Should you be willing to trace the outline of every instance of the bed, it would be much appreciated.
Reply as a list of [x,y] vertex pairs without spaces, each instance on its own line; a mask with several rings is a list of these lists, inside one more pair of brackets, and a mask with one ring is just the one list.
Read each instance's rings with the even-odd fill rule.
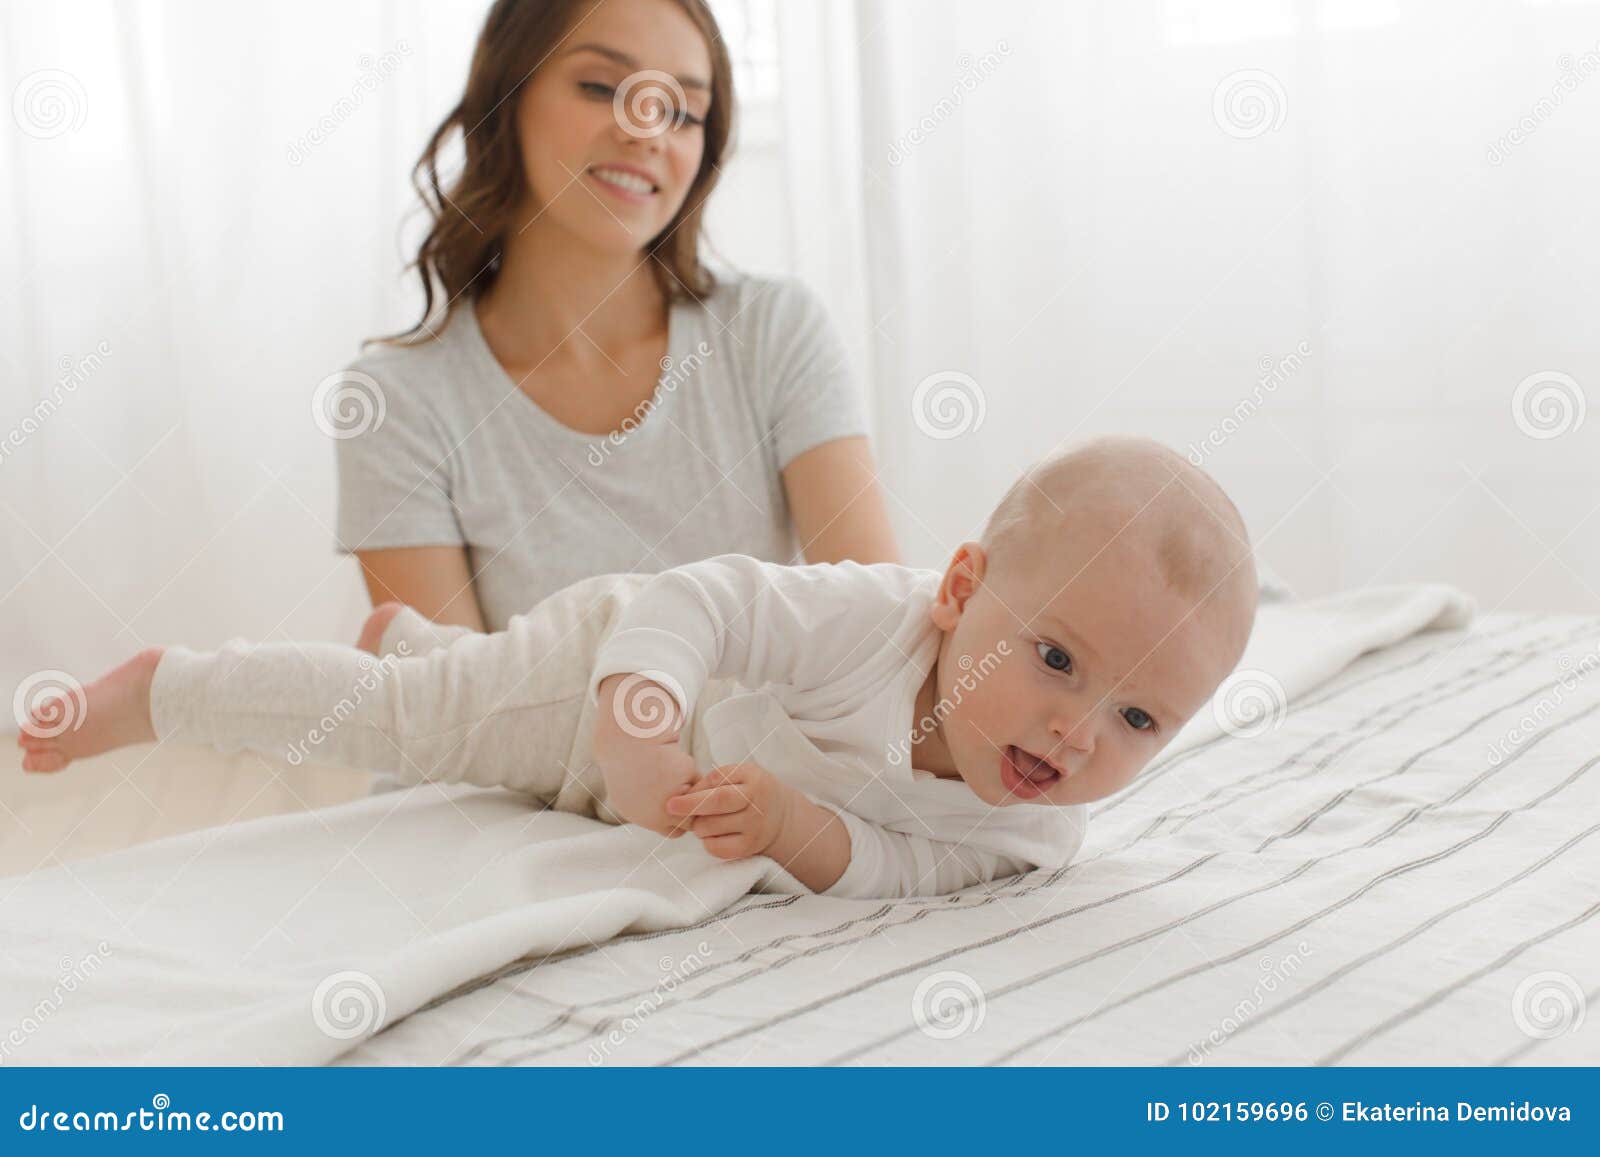
[[1096,806],[1083,852],[1068,868],[936,900],[857,905],[812,898],[751,896],[687,929],[637,936],[504,966],[440,998],[346,1054],[341,1064],[740,1064],[1600,1064],[1600,1017],[1580,1018],[1600,990],[1600,618],[1497,614],[1465,630],[1425,633],[1362,658],[1293,708],[1156,764],[1128,791]]
[[[144,853],[174,867],[157,885],[174,903],[165,909],[114,855],[78,866],[74,880],[28,878],[0,899],[0,919],[14,963],[5,987],[65,954],[61,922],[31,916],[86,890],[111,917],[85,915],[70,932],[78,945],[113,921],[134,932],[116,999],[79,997],[15,1053],[24,1064],[80,1060],[305,1062],[312,1039],[331,1042],[315,1058],[343,1065],[1506,1064],[1600,1064],[1600,1028],[1591,1012],[1600,988],[1600,618],[1496,613],[1450,630],[1412,628],[1302,689],[1234,687],[1259,705],[1150,767],[1131,789],[1095,807],[1085,845],[1073,864],[935,899],[870,902],[751,892],[746,878],[695,909],[698,880],[646,932],[576,920],[570,941],[518,953],[515,924],[480,888],[487,847],[508,848],[532,824],[499,794],[460,788],[402,807],[384,796],[314,813],[321,827],[361,818],[371,833],[348,855],[279,860],[275,871],[318,882],[289,912],[253,914],[248,896],[207,916],[205,937],[177,950],[178,916],[211,894],[175,866],[202,856],[200,835]],[[431,871],[457,872],[450,902],[478,911],[471,940],[439,941],[424,984],[400,965],[445,906],[424,906],[417,844],[459,812],[476,832],[432,859]],[[334,929],[354,939],[389,916],[408,934],[356,963],[308,946]],[[240,824],[260,839],[234,856],[255,875],[273,871],[274,837],[314,831],[304,815]],[[370,900],[358,911],[329,897],[361,886]],[[227,976],[200,958],[208,945],[226,946]],[[316,1019],[316,1033],[298,1037],[291,1018]],[[113,1031],[107,1012],[145,1019]],[[330,993],[329,983],[354,976],[354,989]],[[270,1026],[259,993],[276,1000]],[[576,819],[539,813],[538,824]]]

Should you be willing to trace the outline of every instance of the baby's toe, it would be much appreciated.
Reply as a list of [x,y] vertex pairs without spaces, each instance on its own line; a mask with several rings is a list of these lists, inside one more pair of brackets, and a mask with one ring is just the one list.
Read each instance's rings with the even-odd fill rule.
[[58,750],[48,749],[30,750],[24,757],[22,763],[23,770],[35,773],[50,773],[62,771],[70,762],[68,758]]

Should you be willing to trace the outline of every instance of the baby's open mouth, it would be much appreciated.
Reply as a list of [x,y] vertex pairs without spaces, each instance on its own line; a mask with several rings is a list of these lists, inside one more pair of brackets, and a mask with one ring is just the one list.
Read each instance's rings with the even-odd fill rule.
[[1004,749],[1001,767],[1001,777],[1003,786],[1008,793],[1019,799],[1032,799],[1042,795],[1063,777],[1061,773],[1042,758],[1012,744]]

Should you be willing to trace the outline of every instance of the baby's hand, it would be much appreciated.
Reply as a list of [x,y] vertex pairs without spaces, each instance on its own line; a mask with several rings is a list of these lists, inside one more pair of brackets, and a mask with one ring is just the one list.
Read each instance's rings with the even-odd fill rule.
[[690,829],[712,855],[724,859],[738,859],[763,854],[777,839],[786,824],[794,793],[791,788],[762,767],[750,762],[714,768],[693,790],[669,798],[664,806],[670,817],[687,817]]

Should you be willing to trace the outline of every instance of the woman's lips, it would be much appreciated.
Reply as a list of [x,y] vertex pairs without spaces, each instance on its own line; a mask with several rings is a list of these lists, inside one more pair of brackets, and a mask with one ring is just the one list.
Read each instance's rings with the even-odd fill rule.
[[1011,796],[1020,799],[1033,799],[1044,795],[1061,777],[1059,772],[1043,764],[1035,757],[1025,751],[1009,744],[1003,751],[1001,770],[1002,785]]
[[634,204],[648,203],[659,191],[659,187],[638,172],[618,166],[602,166],[589,167],[586,174],[594,183],[616,198]]

